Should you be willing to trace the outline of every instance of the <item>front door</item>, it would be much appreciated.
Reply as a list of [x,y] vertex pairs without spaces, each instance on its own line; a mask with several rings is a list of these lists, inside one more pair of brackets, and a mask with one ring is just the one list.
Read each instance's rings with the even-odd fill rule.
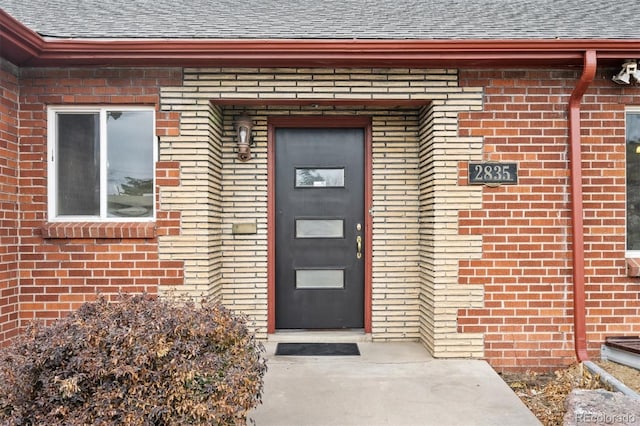
[[276,329],[316,329],[363,328],[364,321],[364,128],[275,128],[276,251],[275,299],[276,303]]

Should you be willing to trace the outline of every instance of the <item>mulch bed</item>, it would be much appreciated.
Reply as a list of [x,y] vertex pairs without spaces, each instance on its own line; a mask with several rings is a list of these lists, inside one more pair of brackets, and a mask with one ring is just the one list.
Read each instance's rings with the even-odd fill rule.
[[[509,372],[501,374],[502,378],[514,391],[541,422],[546,426],[562,425],[565,412],[565,400],[572,389],[607,389],[600,381],[599,377],[593,375],[578,363],[566,368],[557,370],[552,373],[539,373],[533,372],[515,373]],[[595,363],[630,388],[640,393],[640,371],[636,369],[609,361],[599,361]]]
[[514,373],[501,373],[502,378],[514,391],[544,425],[562,425],[565,412],[565,399],[572,390],[577,388],[586,389],[593,389],[604,388],[598,377],[594,377],[591,373],[580,365],[576,364],[564,369],[557,370],[552,373],[538,373],[534,372]]

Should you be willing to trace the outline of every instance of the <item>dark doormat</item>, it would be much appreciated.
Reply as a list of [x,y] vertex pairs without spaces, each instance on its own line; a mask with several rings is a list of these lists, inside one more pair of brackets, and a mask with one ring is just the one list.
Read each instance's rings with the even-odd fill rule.
[[350,356],[352,355],[359,356],[360,354],[358,347],[356,343],[278,343],[276,350],[275,355],[292,356]]

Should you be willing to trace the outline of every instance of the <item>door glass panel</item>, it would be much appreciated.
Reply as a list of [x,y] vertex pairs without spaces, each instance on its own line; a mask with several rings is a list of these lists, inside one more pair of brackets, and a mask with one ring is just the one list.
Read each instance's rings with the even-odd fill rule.
[[296,219],[296,238],[343,238],[344,232],[343,220],[335,219],[337,220],[313,219]]
[[327,168],[323,169],[313,168],[295,168],[296,176],[296,187],[344,187],[344,168]]
[[344,270],[296,270],[296,289],[316,289],[339,288],[344,288]]

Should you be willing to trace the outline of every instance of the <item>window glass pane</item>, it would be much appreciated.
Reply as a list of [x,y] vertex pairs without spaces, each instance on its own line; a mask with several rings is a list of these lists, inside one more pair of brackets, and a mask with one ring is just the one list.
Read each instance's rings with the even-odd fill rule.
[[96,216],[100,214],[100,160],[99,137],[99,113],[58,113],[57,118],[57,145],[56,149],[57,161],[57,215],[91,215]]
[[627,250],[640,250],[640,112],[635,113],[627,113],[627,120],[626,133],[627,139],[626,149],[627,193]]
[[303,168],[296,168],[296,187],[344,187],[344,169],[325,169]]
[[296,270],[296,289],[314,289],[337,288],[344,288],[344,270]]
[[306,219],[296,219],[296,238],[343,238],[343,220]]
[[107,194],[108,204],[107,209],[109,217],[153,217],[154,198],[153,175],[153,111],[108,111],[107,116],[107,176],[108,183]]

